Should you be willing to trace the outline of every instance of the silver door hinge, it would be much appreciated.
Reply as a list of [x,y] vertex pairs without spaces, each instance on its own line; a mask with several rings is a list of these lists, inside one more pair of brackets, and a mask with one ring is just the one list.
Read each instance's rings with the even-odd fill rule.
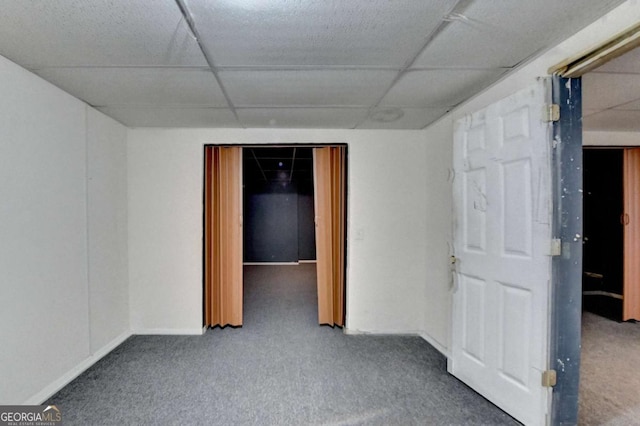
[[560,117],[560,106],[557,104],[551,104],[545,106],[544,121],[547,122],[555,122],[559,121]]
[[562,244],[561,239],[551,239],[550,254],[552,256],[560,256],[562,253]]
[[557,379],[557,375],[555,370],[547,370],[542,373],[542,386],[545,387],[553,387],[556,385]]

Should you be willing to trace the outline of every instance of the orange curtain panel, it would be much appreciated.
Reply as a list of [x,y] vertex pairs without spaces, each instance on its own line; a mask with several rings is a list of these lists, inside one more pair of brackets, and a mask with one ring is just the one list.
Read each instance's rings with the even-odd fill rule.
[[624,233],[624,279],[623,302],[623,320],[640,320],[640,149],[625,149],[624,154],[624,211],[623,215]]
[[243,252],[242,243],[243,239],[242,226],[242,147],[205,147],[205,164],[204,225],[205,230],[204,243],[205,267],[205,326],[241,326],[243,321]]
[[318,319],[320,324],[344,326],[345,240],[346,204],[346,151],[344,146],[314,148],[314,179],[315,185],[314,194],[316,237],[317,279],[318,297]]

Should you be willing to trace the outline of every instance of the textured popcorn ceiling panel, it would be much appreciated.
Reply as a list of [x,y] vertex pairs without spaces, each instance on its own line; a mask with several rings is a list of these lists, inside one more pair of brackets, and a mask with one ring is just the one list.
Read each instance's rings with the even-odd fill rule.
[[190,106],[201,105],[222,107],[227,105],[223,95],[211,71],[207,69],[107,68],[99,68],[95,69],[87,68],[46,68],[36,72],[41,76],[66,91],[92,105],[102,106],[119,105],[183,105]]
[[0,0],[0,54],[26,67],[51,66],[77,66],[182,65],[206,66],[206,62],[196,42],[191,35],[174,0]]
[[265,106],[269,105],[284,106],[304,105],[309,106],[368,106],[377,100],[391,84],[397,73],[392,71],[354,70],[312,70],[308,71],[225,71],[220,73],[221,82],[226,88],[232,102],[237,106]]
[[232,112],[228,109],[210,108],[183,108],[133,107],[106,107],[98,109],[129,127],[183,127],[226,128],[235,128],[240,127]]
[[473,1],[467,8],[456,15],[451,16],[451,24],[428,46],[415,63],[414,67],[438,67],[443,66],[466,67],[512,67],[544,48],[575,32],[623,1],[619,0],[547,0],[525,1],[499,0],[497,1]]
[[588,73],[582,77],[583,83],[583,109],[599,110],[616,107],[640,99],[640,75],[634,74]]
[[624,110],[605,110],[587,116],[583,118],[583,129],[589,131],[619,131],[640,132],[640,110],[634,110],[628,111]]
[[[0,0],[0,53],[87,102],[97,106],[129,126],[266,127],[353,128],[421,128],[438,118],[442,113],[486,88],[514,65],[581,29],[624,0],[200,0]],[[630,108],[628,104],[639,99],[635,77],[623,77],[621,82],[611,77],[593,77],[594,92],[585,92],[585,105],[593,110]],[[605,68],[617,73],[630,73],[630,61],[621,58]],[[207,62],[187,22],[193,22],[211,65]],[[184,19],[178,3],[185,4],[189,19]],[[233,114],[232,105],[238,107],[241,124]],[[216,73],[226,90],[230,106],[217,80]],[[444,29],[434,37],[436,29]]]
[[[447,110],[446,108],[378,108],[373,111],[367,119],[358,126],[358,128],[367,129],[421,129],[433,122],[445,114]],[[397,115],[398,109],[402,115],[398,118],[393,120]]]
[[640,48],[637,48],[603,65],[596,70],[599,73],[605,72],[612,73],[631,73],[640,74]]
[[[640,110],[640,99],[635,101],[634,101],[620,105],[619,105],[613,108],[616,110]],[[638,79],[640,79],[640,75],[638,75]]]
[[354,128],[358,123],[363,121],[367,114],[367,109],[345,108],[277,108],[273,109],[265,108],[253,108],[249,109],[238,109],[238,113],[240,121],[244,127],[268,127],[305,128]]
[[400,67],[421,49],[427,38],[456,2],[451,0],[273,0],[269,1],[259,0],[185,0],[192,13],[198,29],[217,66],[314,65],[362,65]]
[[381,106],[441,107],[448,107],[456,105],[476,93],[479,89],[487,86],[498,78],[505,70],[439,70],[417,71],[408,72],[398,81],[381,102]]

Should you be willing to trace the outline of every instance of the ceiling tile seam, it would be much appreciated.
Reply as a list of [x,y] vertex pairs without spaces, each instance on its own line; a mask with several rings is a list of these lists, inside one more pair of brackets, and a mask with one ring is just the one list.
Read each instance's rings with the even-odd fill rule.
[[585,113],[582,114],[582,118],[584,118],[607,111],[609,109],[599,109],[597,110],[593,110],[592,112],[588,113],[585,114]]
[[319,65],[266,65],[240,66],[236,65],[230,66],[219,66],[215,68],[219,71],[217,72],[260,71],[392,71],[397,72],[402,68],[396,67],[368,65]]
[[23,67],[32,71],[51,70],[80,69],[94,70],[99,69],[148,69],[152,70],[157,69],[196,71],[210,71],[210,67],[200,66],[178,65],[27,65]]
[[619,71],[601,71],[593,70],[595,71],[591,71],[587,74],[596,74],[601,75],[599,76],[610,74],[608,75],[623,76],[635,76],[640,75],[640,72]]
[[155,109],[159,110],[180,109],[200,109],[223,110],[229,110],[228,106],[222,106],[202,104],[161,104],[157,103],[149,104],[132,104],[110,103],[105,104],[97,105],[91,105],[92,107],[97,108],[118,108],[141,109]]
[[264,171],[255,153],[254,149],[251,149],[251,152],[258,166],[265,181],[269,181],[268,180]]
[[[491,87],[497,84],[504,79],[509,75],[512,68],[506,68],[502,74],[498,76],[497,80],[494,81],[487,86],[483,88],[478,92],[469,98],[463,100],[454,105],[448,106],[446,112],[442,116],[437,119],[432,121],[433,122],[427,124],[420,129],[423,130],[436,121],[457,108],[461,105],[467,102],[477,96],[479,96]],[[531,58],[527,59],[530,60]]]
[[236,108],[238,110],[257,109],[267,109],[265,108],[274,109],[316,109],[320,108],[325,109],[369,109],[369,105],[346,105],[324,104],[289,104],[285,105],[257,104],[253,104],[249,105],[237,105]]
[[633,111],[638,109],[624,109],[620,108],[630,104],[637,103],[640,99],[640,98],[636,98],[636,99],[626,102],[621,103],[613,106],[607,109],[614,109],[628,111]]
[[451,108],[449,109],[448,109],[438,117],[429,121],[424,125],[419,128],[419,130],[424,130],[431,125],[442,118],[446,115],[450,113],[455,108]]
[[[217,72],[242,72],[295,71],[387,71],[400,72],[404,68],[393,67],[361,65],[351,66],[324,66],[320,65],[316,66],[298,66],[279,65],[275,66],[221,66],[215,67]],[[32,71],[51,70],[80,69],[94,70],[97,69],[126,69],[173,70],[198,71],[211,71],[211,67],[207,66],[185,65],[159,65],[154,65],[26,65],[22,67]],[[498,67],[475,67],[453,66],[424,66],[422,67],[412,67],[406,70],[407,72],[420,71],[482,71],[505,70],[512,70],[513,67],[502,66]],[[638,75],[640,73],[626,72],[603,72],[591,71],[595,74]]]
[[354,128],[356,128],[365,122],[370,116],[372,111],[379,106],[382,101],[397,83],[417,60],[418,58],[433,41],[447,26],[451,24],[451,20],[448,20],[447,17],[453,14],[460,14],[465,11],[474,0],[457,0],[450,10],[445,13],[437,27],[428,35],[425,41],[415,54],[407,60],[402,68],[398,72],[396,76],[384,92],[379,98],[371,107],[369,112],[364,120],[359,122]]
[[201,41],[201,37],[199,36],[193,16],[185,3],[185,0],[175,0],[177,5],[180,10],[202,53],[219,86],[221,91],[227,102],[229,108],[238,122],[238,123],[242,125],[241,123],[234,105],[229,96],[227,91],[218,74],[217,70],[210,54],[209,54],[208,50]]
[[[295,109],[307,110],[320,109],[353,110],[365,110],[369,111],[371,107],[367,105],[357,106],[327,105],[249,105],[235,107],[237,111],[268,109],[276,110]],[[386,109],[398,109],[398,108],[406,110],[451,110],[455,106],[446,105],[426,106],[404,105],[391,105],[383,107]]]
[[296,149],[294,146],[293,150],[293,154],[291,162],[291,168],[290,172],[289,181],[291,184],[294,171],[295,158],[296,154]]
[[599,113],[609,111],[640,111],[639,109],[625,109],[624,106],[635,103],[637,103],[640,99],[635,99],[628,102],[626,102],[603,108],[599,108],[589,109],[593,112],[587,114],[583,114],[583,117],[585,117]]
[[513,69],[513,67],[504,66],[492,67],[471,67],[453,66],[449,67],[445,66],[427,66],[423,67],[411,67],[404,72],[436,71],[509,71]]

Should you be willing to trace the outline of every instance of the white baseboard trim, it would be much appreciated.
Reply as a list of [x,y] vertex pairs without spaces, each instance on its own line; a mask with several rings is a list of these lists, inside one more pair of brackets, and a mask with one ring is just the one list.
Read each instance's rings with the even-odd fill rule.
[[448,349],[443,345],[434,339],[430,336],[424,333],[420,333],[419,336],[424,339],[428,343],[445,356],[445,357],[450,358],[450,354]]
[[299,260],[298,263],[303,264],[313,264],[317,263],[317,260],[313,259],[309,259],[311,260]]
[[129,331],[123,333],[82,361],[76,366],[64,374],[59,378],[25,401],[22,405],[40,405],[81,374],[114,349],[122,343],[133,334]]
[[363,330],[353,329],[345,327],[343,330],[344,334],[353,335],[361,335],[396,336],[420,336],[420,332],[411,330]]
[[205,333],[206,327],[204,328],[176,329],[139,329],[132,332],[133,335],[201,335]]

